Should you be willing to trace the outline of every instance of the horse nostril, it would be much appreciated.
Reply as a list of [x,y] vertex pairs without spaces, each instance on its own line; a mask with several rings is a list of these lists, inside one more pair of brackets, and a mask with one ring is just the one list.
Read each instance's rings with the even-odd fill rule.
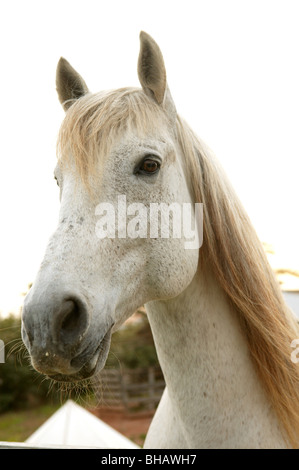
[[79,319],[79,309],[77,305],[74,301],[70,300],[67,300],[63,305],[60,310],[60,314],[62,319],[61,328],[61,330],[68,331],[75,329],[78,325],[77,326]]
[[87,325],[87,313],[85,307],[78,302],[79,301],[69,299],[64,301],[61,306],[56,316],[56,320],[54,328],[55,336],[67,342],[76,340],[86,329]]

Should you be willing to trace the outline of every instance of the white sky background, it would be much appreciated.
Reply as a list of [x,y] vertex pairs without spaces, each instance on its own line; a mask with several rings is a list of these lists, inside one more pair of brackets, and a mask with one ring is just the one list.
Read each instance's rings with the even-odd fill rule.
[[56,96],[55,83],[56,66],[60,56],[65,56],[84,78],[91,91],[129,86],[138,86],[137,69],[140,30],[145,30],[158,42],[165,60],[170,88],[179,112],[215,152],[249,214],[261,240],[273,245],[284,267],[299,269],[298,241],[299,237],[298,199],[299,173],[299,2],[295,0],[153,0],[149,2],[144,0],[58,0],[11,0],[0,3],[1,125],[1,179],[0,310],[4,313],[17,307],[20,302],[19,295],[35,277],[49,237],[55,228],[58,216],[59,197],[53,174],[56,158],[56,136],[64,114]]

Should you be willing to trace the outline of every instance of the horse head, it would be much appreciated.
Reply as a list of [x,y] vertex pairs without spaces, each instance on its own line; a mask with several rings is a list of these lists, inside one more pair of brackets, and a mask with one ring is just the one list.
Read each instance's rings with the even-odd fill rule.
[[[60,153],[54,175],[59,185],[61,203],[58,226],[51,238],[35,282],[25,299],[22,315],[22,335],[35,369],[58,381],[74,381],[88,378],[104,366],[109,350],[111,334],[140,306],[152,300],[174,298],[189,285],[197,269],[198,259],[198,246],[186,250],[186,234],[182,229],[182,208],[193,202],[192,190],[187,183],[188,177],[182,150],[178,145],[176,127],[177,113],[167,84],[164,61],[159,48],[153,39],[145,33],[140,33],[141,45],[138,63],[138,74],[142,88],[129,88],[92,94],[82,78],[64,58],[60,59],[57,69],[57,92],[66,114],[59,136]],[[167,220],[177,232],[171,236],[161,236],[161,224]],[[194,223],[194,209],[189,210],[190,223]]]

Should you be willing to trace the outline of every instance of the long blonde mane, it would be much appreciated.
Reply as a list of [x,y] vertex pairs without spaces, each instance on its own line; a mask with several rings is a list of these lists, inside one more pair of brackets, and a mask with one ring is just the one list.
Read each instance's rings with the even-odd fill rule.
[[204,212],[204,237],[201,252],[201,263],[211,266],[218,280],[238,314],[239,320],[246,337],[251,355],[261,380],[283,427],[287,438],[293,447],[299,447],[299,366],[291,361],[291,350],[290,345],[293,339],[298,337],[298,325],[285,303],[279,285],[269,264],[262,245],[256,234],[246,213],[216,161],[186,124],[178,118],[177,125],[179,140],[185,156],[196,201],[203,202]]
[[[176,123],[177,139],[184,155],[191,187],[196,202],[202,202],[204,209],[204,237],[200,255],[201,270],[206,264],[211,268],[238,315],[240,324],[246,338],[251,356],[262,383],[284,430],[286,438],[294,448],[299,446],[299,366],[291,361],[291,343],[299,334],[297,323],[293,319],[285,303],[278,283],[268,263],[263,247],[254,230],[247,215],[216,161],[185,122],[178,117]],[[132,127],[144,133],[149,126],[162,127],[167,123],[167,117],[155,103],[140,90],[127,88],[103,94],[87,95],[74,102],[67,113],[59,135],[58,144],[60,160],[65,162],[71,155],[82,178],[86,181],[88,174],[94,171],[100,148],[102,153],[106,153],[124,128]]]

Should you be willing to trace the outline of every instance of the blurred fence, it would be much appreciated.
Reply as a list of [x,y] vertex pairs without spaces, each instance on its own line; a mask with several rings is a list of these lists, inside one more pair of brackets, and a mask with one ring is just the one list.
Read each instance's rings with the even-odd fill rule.
[[126,370],[104,369],[100,375],[100,382],[99,387],[95,390],[98,400],[104,405],[115,407],[123,407],[129,411],[134,409],[143,408],[151,410],[156,408],[159,402],[165,387],[165,382],[160,368],[156,367],[151,367],[147,368]]

